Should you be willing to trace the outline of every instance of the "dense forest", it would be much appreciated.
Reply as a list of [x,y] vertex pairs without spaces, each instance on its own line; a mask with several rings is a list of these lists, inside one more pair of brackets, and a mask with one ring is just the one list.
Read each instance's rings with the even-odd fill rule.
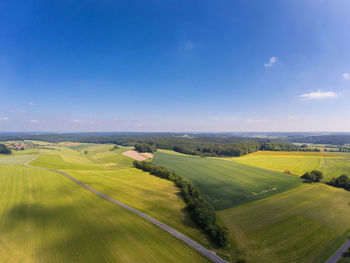
[[311,150],[294,145],[290,142],[281,140],[245,137],[241,137],[205,135],[190,135],[167,133],[74,133],[70,134],[53,134],[2,136],[1,140],[39,140],[57,143],[57,142],[68,141],[87,143],[112,143],[127,146],[135,146],[141,151],[152,152],[159,148],[173,150],[182,153],[193,155],[214,157],[217,156],[239,156],[251,153],[259,150],[268,151],[309,151]]
[[147,162],[134,161],[134,166],[137,168],[150,173],[153,175],[169,180],[174,182],[175,184],[181,191],[182,196],[186,203],[189,211],[192,218],[202,229],[206,231],[211,238],[221,247],[227,247],[228,243],[228,230],[224,227],[218,224],[214,208],[207,202],[201,198],[199,191],[193,184],[185,181],[183,177],[172,171],[169,171],[167,168],[160,166]]
[[318,135],[314,136],[291,136],[286,139],[291,142],[307,143],[322,144],[341,145],[350,144],[350,135]]
[[10,149],[5,146],[7,145],[1,144],[0,145],[0,154],[10,154],[11,152],[11,150]]

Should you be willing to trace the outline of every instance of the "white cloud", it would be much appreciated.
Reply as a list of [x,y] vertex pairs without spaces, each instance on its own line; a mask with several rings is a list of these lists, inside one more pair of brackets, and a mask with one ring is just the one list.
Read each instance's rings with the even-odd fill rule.
[[0,121],[4,120],[8,120],[8,117],[0,117]]
[[350,80],[350,74],[348,73],[343,73],[342,76],[344,79]]
[[309,100],[318,99],[325,99],[334,98],[338,97],[338,94],[332,91],[329,91],[323,92],[319,90],[317,91],[308,93],[300,95],[301,98]]
[[27,103],[31,106],[35,106],[37,104],[33,102],[31,102]]
[[294,119],[298,116],[294,115],[289,115],[288,118],[290,119]]
[[37,120],[29,120],[30,123],[39,123],[39,121]]
[[270,67],[277,61],[277,57],[273,56],[269,59],[269,62],[264,64],[265,69],[266,68]]
[[73,122],[78,123],[83,121],[81,120],[76,119],[74,120],[73,121]]

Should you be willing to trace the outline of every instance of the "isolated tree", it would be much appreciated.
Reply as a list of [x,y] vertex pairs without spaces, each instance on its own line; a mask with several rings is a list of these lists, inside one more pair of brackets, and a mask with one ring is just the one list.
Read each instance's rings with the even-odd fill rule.
[[312,178],[311,180],[315,182],[320,182],[323,178],[323,173],[321,171],[317,170],[314,170],[311,172]]

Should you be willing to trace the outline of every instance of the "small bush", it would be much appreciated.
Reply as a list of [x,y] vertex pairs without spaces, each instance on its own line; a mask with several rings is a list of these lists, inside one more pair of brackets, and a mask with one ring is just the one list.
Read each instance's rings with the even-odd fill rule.
[[317,170],[312,170],[314,171],[303,173],[305,174],[301,176],[301,178],[307,181],[314,182],[320,182],[323,177],[323,173],[322,172]]

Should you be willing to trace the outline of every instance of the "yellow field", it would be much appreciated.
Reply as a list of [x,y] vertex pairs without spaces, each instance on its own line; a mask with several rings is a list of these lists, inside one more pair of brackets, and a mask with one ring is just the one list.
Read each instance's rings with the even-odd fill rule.
[[339,153],[315,152],[310,152],[294,151],[296,152],[290,151],[283,152],[279,151],[259,151],[252,153],[245,156],[262,156],[260,155],[267,156],[275,156],[298,157],[326,157],[339,158],[343,158],[340,153],[338,154]]
[[180,196],[178,188],[171,182],[151,175],[135,168],[125,168],[125,169],[102,171],[98,170],[90,171],[71,171],[70,175],[99,191],[111,197],[135,208],[161,221],[203,244],[209,246],[210,242],[202,231],[196,227],[186,211],[186,205]]
[[167,233],[126,210],[110,202],[99,197],[63,176],[46,170],[28,168],[18,165],[2,165],[0,176],[0,262],[5,263],[19,262],[28,263],[55,263],[70,262],[74,263],[113,262],[125,262],[129,263],[148,262],[208,262],[202,256]]
[[238,162],[240,163],[282,172],[287,170],[294,174],[301,175],[308,171],[315,169],[318,169],[324,172],[324,180],[329,180],[333,177],[337,177],[342,174],[346,174],[350,175],[350,154],[342,153],[330,153],[308,152],[271,152],[259,151],[259,152],[236,158],[229,158],[225,160]]

